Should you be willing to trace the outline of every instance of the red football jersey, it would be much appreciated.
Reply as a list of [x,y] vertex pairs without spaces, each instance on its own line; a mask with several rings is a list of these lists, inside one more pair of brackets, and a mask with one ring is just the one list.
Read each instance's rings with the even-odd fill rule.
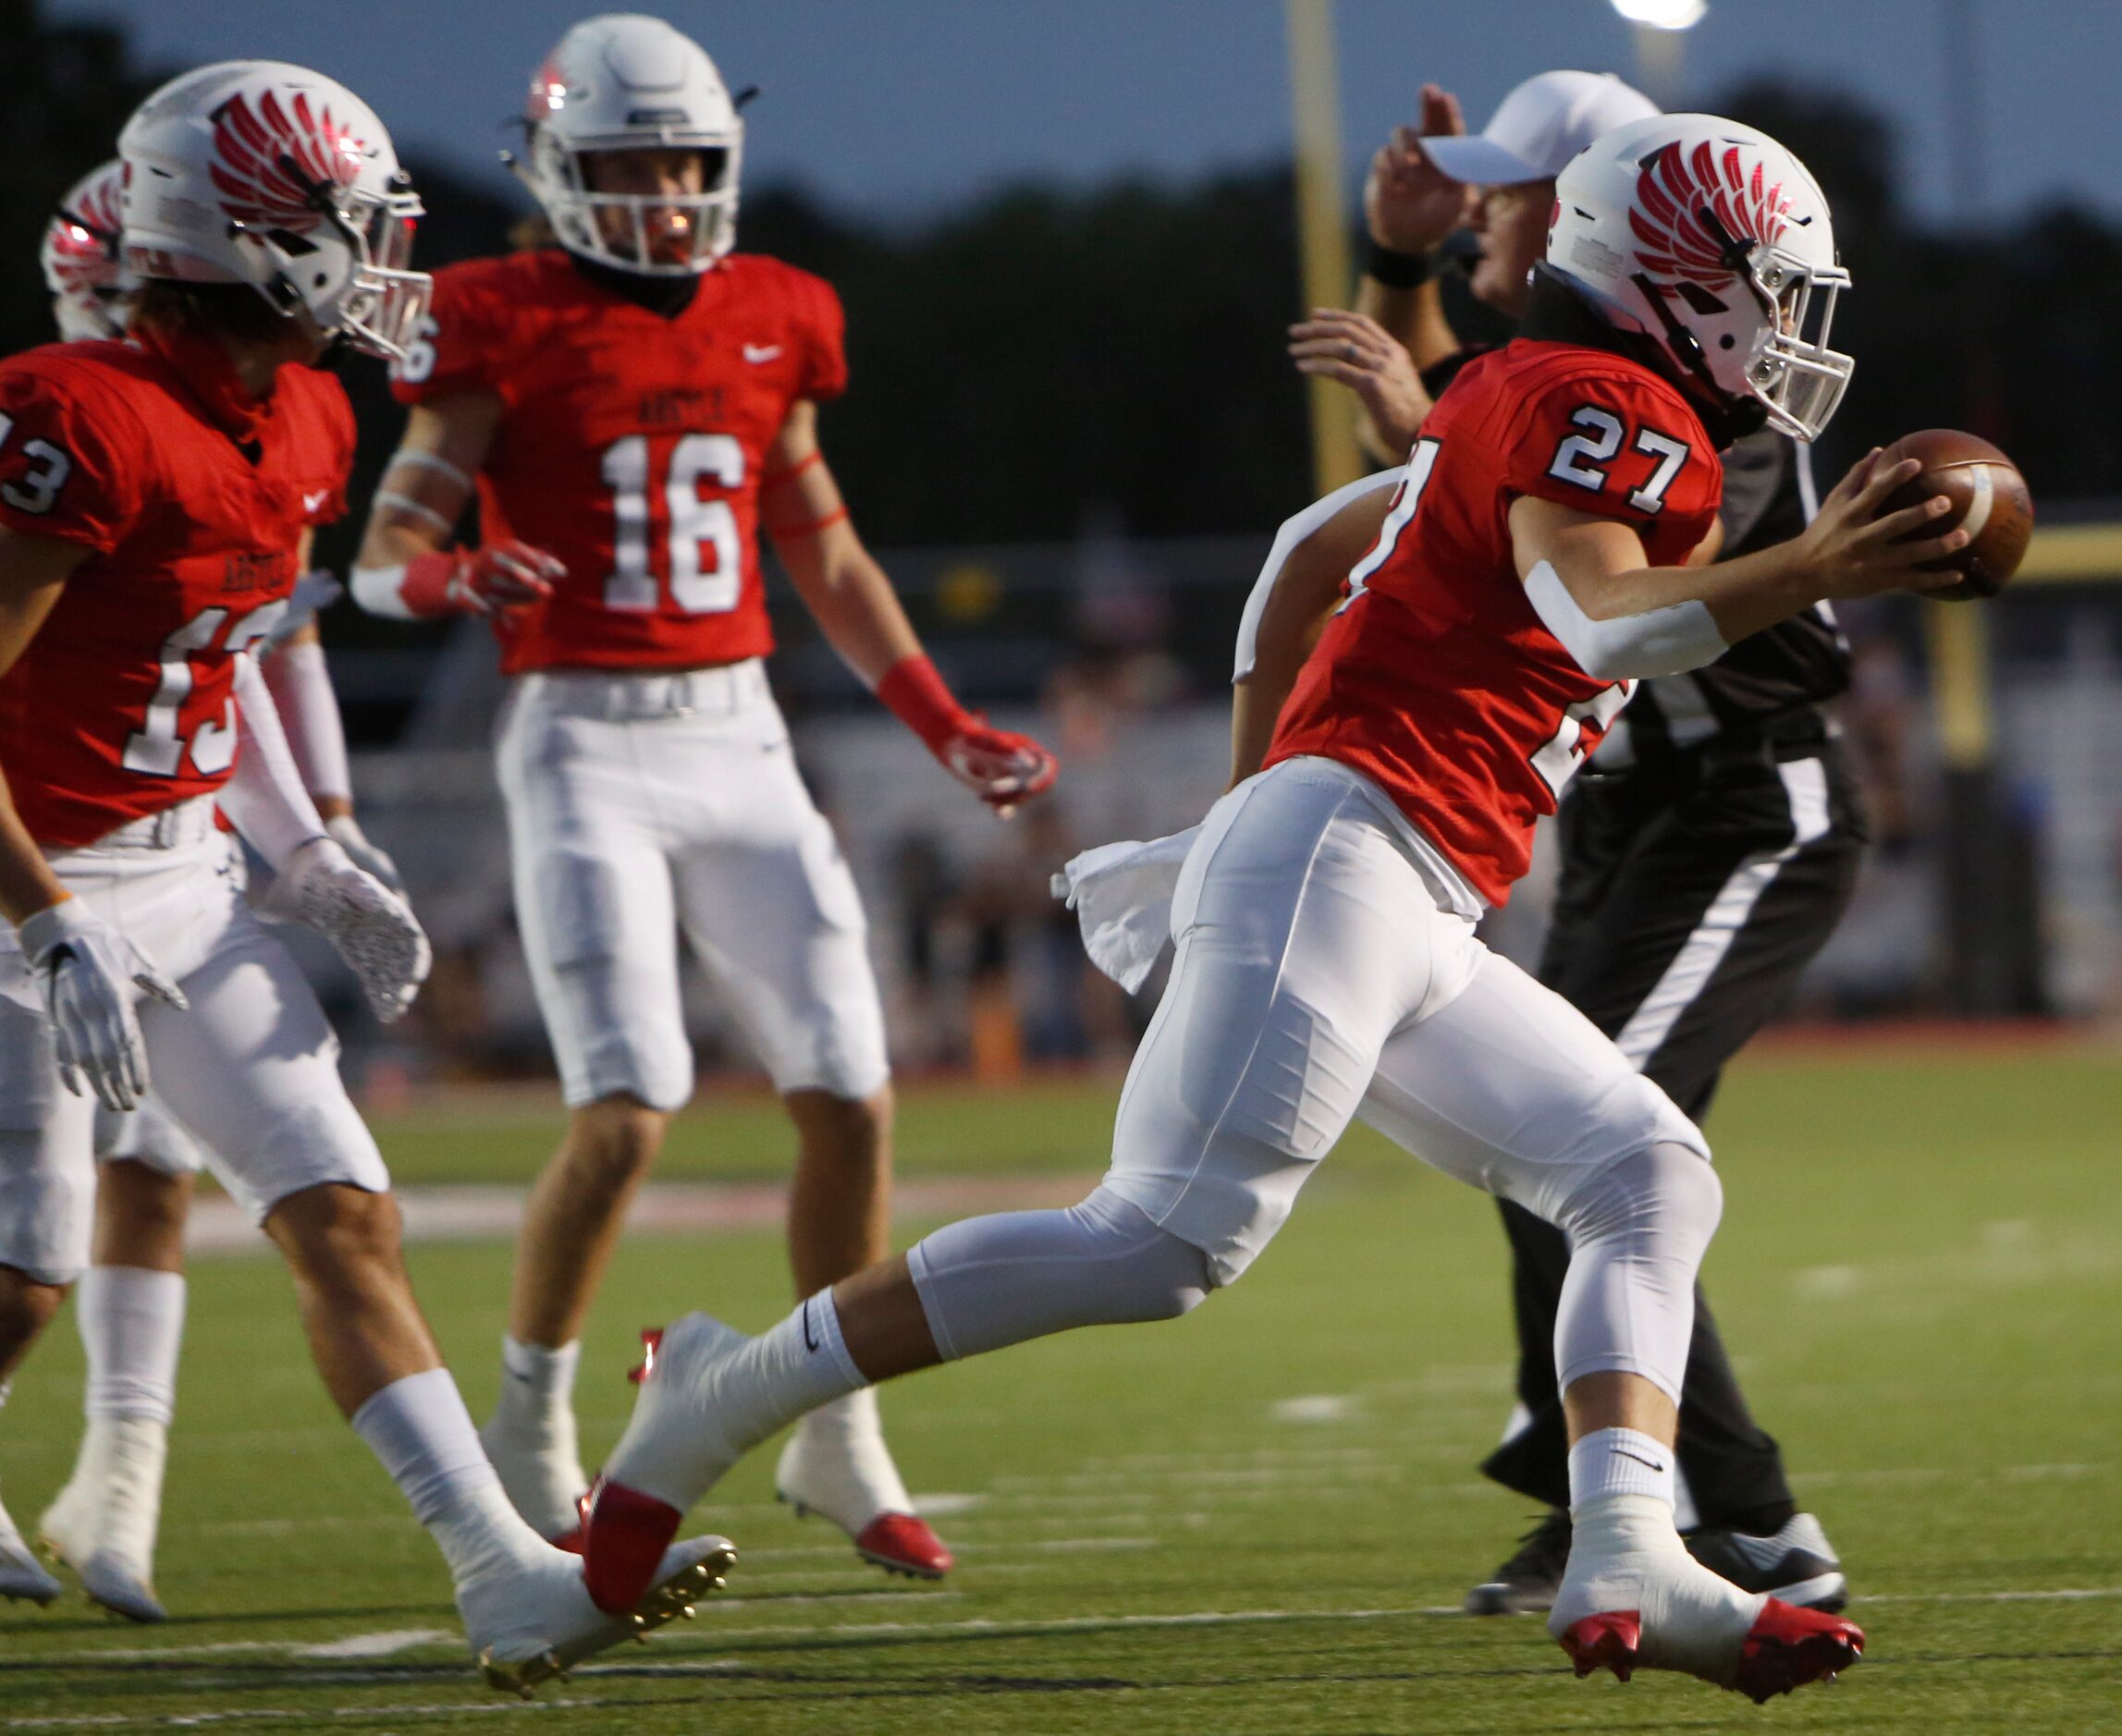
[[48,848],[84,846],[123,824],[215,789],[227,779],[236,755],[233,656],[269,633],[287,611],[302,530],[340,517],[354,444],[353,416],[343,388],[329,373],[287,365],[254,430],[255,463],[207,413],[182,376],[161,356],[136,344],[96,341],[46,346],[0,363],[0,522],[18,532],[58,538],[88,548],[39,631],[0,683],[0,763],[30,834]]
[[639,305],[580,272],[558,249],[448,266],[436,274],[428,330],[394,373],[399,398],[415,404],[467,391],[494,392],[505,409],[478,486],[485,539],[515,538],[557,556],[568,569],[548,601],[495,619],[509,674],[557,666],[656,669],[725,663],[764,654],[772,643],[758,563],[758,499],[764,460],[796,400],[830,398],[844,390],[843,318],[837,296],[823,280],[765,256],[730,255],[703,275],[685,311],[668,318]]
[[1515,497],[1529,495],[1624,520],[1639,532],[1652,565],[1680,565],[1709,531],[1721,499],[1722,464],[1696,413],[1674,385],[1616,353],[1523,338],[1469,362],[1429,415],[1375,545],[1350,572],[1350,594],[1306,665],[1284,708],[1266,763],[1315,754],[1343,762],[1378,782],[1487,900],[1501,904],[1529,864],[1531,830],[1625,703],[1635,683],[1605,684],[1587,675],[1541,623],[1517,575],[1506,515]]

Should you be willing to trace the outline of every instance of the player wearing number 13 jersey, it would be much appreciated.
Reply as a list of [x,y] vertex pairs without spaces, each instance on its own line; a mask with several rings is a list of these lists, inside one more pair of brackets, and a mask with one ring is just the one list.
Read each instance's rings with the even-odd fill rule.
[[[559,247],[440,272],[428,328],[396,373],[411,414],[353,577],[356,599],[386,615],[485,614],[514,683],[499,748],[521,929],[571,1115],[565,1142],[534,1191],[519,1250],[500,1405],[484,1437],[518,1508],[550,1538],[570,1534],[584,1485],[570,1405],[579,1333],[630,1196],[693,1083],[671,933],[681,926],[781,1093],[799,1135],[789,1241],[798,1285],[815,1289],[883,1253],[888,1218],[890,1101],[880,1011],[853,880],[798,776],[760,661],[771,646],[756,549],[764,532],[834,648],[958,777],[1003,813],[1052,780],[1051,755],[963,710],[923,653],[889,583],[856,536],[816,439],[816,406],[845,386],[840,303],[825,282],[771,259],[732,253],[742,122],[706,54],[660,20],[632,15],[593,18],[570,30],[532,79],[521,174],[544,208]],[[865,1393],[806,1417],[779,1465],[779,1492],[842,1525],[864,1555],[887,1568],[937,1577],[951,1558],[913,1508]],[[483,541],[476,550],[448,546],[475,475]]]
[[[140,287],[126,342],[45,348],[0,366],[0,1380],[8,1375],[88,1260],[94,1106],[131,1115],[150,1082],[288,1262],[313,1354],[329,1394],[404,1491],[447,1558],[473,1648],[497,1681],[517,1686],[677,1613],[727,1557],[719,1539],[680,1550],[648,1607],[605,1610],[592,1601],[576,1561],[542,1541],[509,1508],[408,1285],[386,1168],[338,1077],[337,1039],[298,967],[242,899],[214,818],[217,802],[276,873],[273,905],[331,938],[385,1017],[402,1011],[425,971],[426,944],[404,902],[350,860],[301,786],[252,651],[286,611],[307,526],[338,508],[351,446],[350,415],[337,384],[310,371],[334,343],[392,356],[426,301],[427,277],[405,268],[418,203],[378,117],[347,89],[295,66],[247,60],[200,67],[151,94],[122,132],[121,245]],[[0,1594],[50,1600],[56,1583],[25,1579],[18,1535],[0,1512]],[[66,1551],[94,1595],[105,1550]],[[94,1513],[51,1528],[60,1537],[95,1532]]]

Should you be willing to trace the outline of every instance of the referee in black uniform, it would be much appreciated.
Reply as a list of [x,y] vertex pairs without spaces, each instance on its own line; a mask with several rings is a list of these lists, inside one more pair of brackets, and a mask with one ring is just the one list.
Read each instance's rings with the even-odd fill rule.
[[[1865,831],[1828,703],[1848,686],[1849,651],[1824,605],[1735,646],[1713,666],[1646,682],[1571,786],[1561,808],[1562,879],[1539,977],[1579,1008],[1694,1119],[1706,1115],[1723,1066],[1773,1011],[1837,923],[1853,888]],[[1647,100],[1610,78],[1549,72],[1511,92],[1483,136],[1462,137],[1456,102],[1432,86],[1423,92],[1423,140],[1403,128],[1374,160],[1365,193],[1371,244],[1355,313],[1323,312],[1293,330],[1292,352],[1306,372],[1341,380],[1359,394],[1380,454],[1397,462],[1430,404],[1472,350],[1453,349],[1427,254],[1462,219],[1480,246],[1470,284],[1478,299],[1539,335],[1564,336],[1573,297],[1527,278],[1542,250],[1555,173],[1599,133],[1654,110]],[[1840,1564],[1815,1518],[1796,1510],[1776,1442],[1755,1423],[1700,1290],[1679,1416],[1682,1530],[1698,1559],[1743,1587],[1831,1609],[1847,1598]],[[1549,1509],[1515,1554],[1466,1598],[1477,1615],[1548,1608],[1569,1553],[1565,1429],[1552,1356],[1555,1313],[1570,1254],[1563,1233],[1514,1204],[1499,1202],[1515,1258],[1518,1408],[1484,1473]],[[1785,436],[1748,433],[1724,451],[1723,555],[1736,555],[1794,536],[1814,507],[1807,454]]]

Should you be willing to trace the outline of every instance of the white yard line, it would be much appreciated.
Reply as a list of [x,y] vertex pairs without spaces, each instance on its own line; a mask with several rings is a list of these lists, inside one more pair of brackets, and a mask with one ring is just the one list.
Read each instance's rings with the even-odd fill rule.
[[[782,1624],[722,1628],[709,1621],[657,1637],[658,1648],[705,1651],[746,1642],[788,1640],[790,1651],[852,1641],[956,1636],[975,1640],[1098,1632],[1464,1618],[1458,1606],[1409,1607],[1313,1610],[1282,1609],[1139,1614],[1015,1620],[977,1618],[929,1622],[896,1621],[794,1626]],[[0,1731],[184,1727],[227,1723],[357,1718],[382,1720],[521,1710],[520,1702],[467,1699],[403,1705],[187,1710],[181,1713],[32,1716],[0,1719]],[[442,1630],[387,1630],[322,1644],[257,1641],[154,1648],[75,1650],[17,1661],[18,1666],[61,1668],[69,1663],[170,1662],[275,1653],[299,1664],[395,1656],[404,1652],[461,1646],[461,1639]],[[1878,1595],[1856,1598],[1861,1604],[2075,1602],[2122,1598],[2122,1586]],[[576,1676],[711,1675],[741,1668],[733,1659],[709,1657],[629,1659],[583,1666]],[[303,1679],[319,1685],[402,1681],[402,1670],[378,1670],[302,1672]],[[595,1709],[632,1703],[609,1698],[565,1696],[539,1702],[551,1711]],[[896,1594],[940,1601],[951,1594]],[[717,1608],[737,1608],[743,1599],[718,1599]],[[216,1684],[191,1681],[187,1689],[198,1693]],[[784,1604],[831,1599],[774,1599]]]
[[[631,1209],[627,1226],[634,1234],[698,1236],[776,1229],[786,1216],[787,1191],[778,1183],[655,1182],[644,1187]],[[1095,1184],[1096,1178],[1038,1175],[917,1179],[896,1183],[893,1204],[896,1220],[948,1219],[993,1211],[1063,1206],[1074,1204]],[[407,1241],[512,1241],[521,1223],[524,1188],[507,1185],[410,1186],[397,1191]],[[213,1193],[195,1201],[187,1228],[187,1251],[195,1255],[265,1255],[272,1248],[246,1214],[225,1196]]]

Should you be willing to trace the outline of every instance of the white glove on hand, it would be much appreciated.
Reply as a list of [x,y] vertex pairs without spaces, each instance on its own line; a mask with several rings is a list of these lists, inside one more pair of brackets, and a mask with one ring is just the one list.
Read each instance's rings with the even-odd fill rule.
[[339,842],[321,837],[299,848],[286,860],[265,901],[267,911],[309,926],[327,938],[360,981],[366,1000],[379,1021],[392,1023],[411,1006],[433,962],[427,938],[406,902],[374,875],[355,864]]
[[99,1102],[113,1111],[131,1111],[149,1086],[149,1070],[132,1002],[134,989],[159,997],[180,1010],[189,1008],[185,996],[135,944],[99,917],[80,898],[68,898],[29,917],[18,927],[19,941],[42,988],[44,1006],[54,1030],[60,1077],[70,1092],[81,1095],[84,1073]]
[[380,881],[386,887],[402,898],[404,891],[402,877],[390,855],[368,838],[354,816],[346,813],[324,823],[326,834],[342,847],[354,865]]

